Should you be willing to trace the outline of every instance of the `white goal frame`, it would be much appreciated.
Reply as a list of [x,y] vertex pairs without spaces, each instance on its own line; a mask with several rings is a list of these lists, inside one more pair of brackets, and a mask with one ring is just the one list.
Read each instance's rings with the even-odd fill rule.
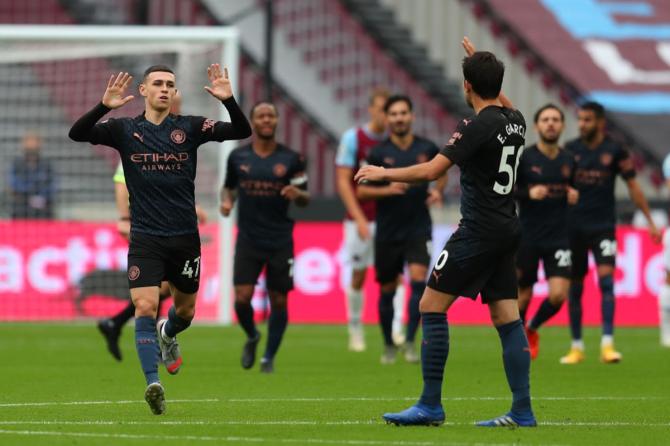
[[[145,52],[172,51],[176,52],[186,45],[220,43],[222,48],[219,61],[227,67],[235,96],[239,80],[239,33],[235,27],[206,26],[139,26],[39,25],[0,25],[0,44],[14,42],[46,43],[63,42],[84,42],[96,44],[93,48],[63,48],[59,50],[53,48],[39,52],[31,50],[25,51],[3,48],[0,63],[40,62],[45,61],[74,59],[88,57],[105,57],[132,54],[141,54]],[[219,248],[219,311],[217,317],[218,323],[227,325],[232,322],[231,305],[232,299],[233,219],[218,216]],[[235,142],[227,141],[222,143],[222,156],[219,156],[219,175],[217,188],[224,182],[227,156],[233,148]],[[220,107],[220,120],[228,120],[229,116],[224,107]],[[137,44],[144,42],[151,48],[144,46],[140,50]]]

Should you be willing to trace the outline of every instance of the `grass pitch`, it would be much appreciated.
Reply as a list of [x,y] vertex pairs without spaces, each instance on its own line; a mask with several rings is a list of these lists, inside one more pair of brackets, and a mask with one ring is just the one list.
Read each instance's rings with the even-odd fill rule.
[[58,325],[0,324],[0,445],[206,445],[217,444],[308,445],[463,445],[467,444],[620,445],[670,444],[670,350],[660,348],[656,329],[618,329],[616,340],[624,361],[616,365],[604,365],[598,362],[599,335],[596,329],[586,330],[587,361],[577,366],[560,366],[557,360],[569,347],[567,328],[542,328],[540,357],[532,363],[531,382],[534,409],[540,425],[536,429],[476,428],[472,422],[506,413],[511,401],[503,370],[499,340],[494,328],[451,326],[451,344],[443,395],[447,420],[444,426],[403,428],[385,425],[380,417],[383,412],[403,410],[414,402],[421,391],[420,366],[406,364],[400,356],[394,366],[380,366],[381,343],[378,327],[367,327],[368,352],[352,354],[346,350],[346,328],[341,326],[290,326],[271,375],[260,374],[257,364],[251,371],[242,370],[238,362],[243,340],[240,328],[193,327],[179,336],[185,363],[177,376],[161,371],[168,407],[166,415],[154,417],[143,400],[144,382],[134,348],[132,323],[126,327],[122,338],[123,362],[117,364],[105,350],[103,340],[93,325]]

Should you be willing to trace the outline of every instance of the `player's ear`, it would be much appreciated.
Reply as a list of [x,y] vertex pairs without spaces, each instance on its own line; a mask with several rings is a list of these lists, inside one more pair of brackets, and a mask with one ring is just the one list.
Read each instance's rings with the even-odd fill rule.
[[141,96],[146,97],[147,95],[146,86],[143,81],[142,83],[139,84],[139,91]]

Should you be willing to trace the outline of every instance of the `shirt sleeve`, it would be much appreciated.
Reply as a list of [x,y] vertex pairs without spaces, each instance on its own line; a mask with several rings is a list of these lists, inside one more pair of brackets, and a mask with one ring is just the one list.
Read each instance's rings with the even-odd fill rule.
[[234,151],[229,154],[227,161],[226,176],[224,183],[224,187],[227,189],[233,190],[237,188],[238,180],[237,173],[234,160],[235,156],[235,152]]
[[457,165],[462,166],[468,163],[471,158],[476,155],[477,151],[481,146],[480,142],[488,136],[483,128],[475,118],[468,118],[461,121],[445,146],[440,153],[448,158]]
[[526,172],[525,167],[526,164],[525,159],[525,149],[523,154],[522,152],[517,170],[517,176],[514,189],[514,198],[520,201],[529,199],[529,189],[525,172]]
[[664,159],[662,167],[663,175],[666,180],[670,180],[670,154]]
[[119,163],[113,177],[113,182],[118,183],[125,184],[125,178],[122,161],[121,163],[120,161]]
[[72,140],[79,142],[87,142],[97,145],[106,145],[111,147],[118,148],[117,139],[117,134],[122,131],[120,121],[115,119],[111,119],[98,123],[98,121],[111,110],[101,103],[100,103],[76,121],[70,129],[69,136]]
[[244,139],[251,136],[251,128],[247,119],[237,103],[233,97],[231,97],[221,102],[226,108],[230,116],[230,122],[217,121],[203,117],[193,117],[192,125],[199,145],[212,141],[222,142],[226,140],[237,140]]
[[307,190],[308,188],[307,163],[305,158],[302,154],[297,154],[294,164],[293,174],[290,180],[290,184],[299,188],[303,190]]
[[633,161],[628,150],[624,149],[623,147],[619,147],[617,152],[616,159],[616,167],[619,174],[624,180],[628,180],[634,178],[636,175],[635,167],[634,166]]
[[341,167],[357,168],[357,162],[356,156],[357,148],[356,128],[353,128],[346,131],[341,138],[337,151],[336,158],[336,166]]

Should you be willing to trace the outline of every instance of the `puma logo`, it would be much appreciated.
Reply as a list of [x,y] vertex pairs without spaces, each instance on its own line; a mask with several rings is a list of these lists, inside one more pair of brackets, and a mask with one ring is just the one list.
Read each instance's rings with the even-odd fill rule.
[[139,140],[139,141],[143,143],[143,136],[142,136],[136,132],[134,132],[133,134],[133,138],[134,137]]
[[246,164],[242,164],[244,165],[240,165],[240,170],[243,172],[248,174],[250,171],[250,165]]

